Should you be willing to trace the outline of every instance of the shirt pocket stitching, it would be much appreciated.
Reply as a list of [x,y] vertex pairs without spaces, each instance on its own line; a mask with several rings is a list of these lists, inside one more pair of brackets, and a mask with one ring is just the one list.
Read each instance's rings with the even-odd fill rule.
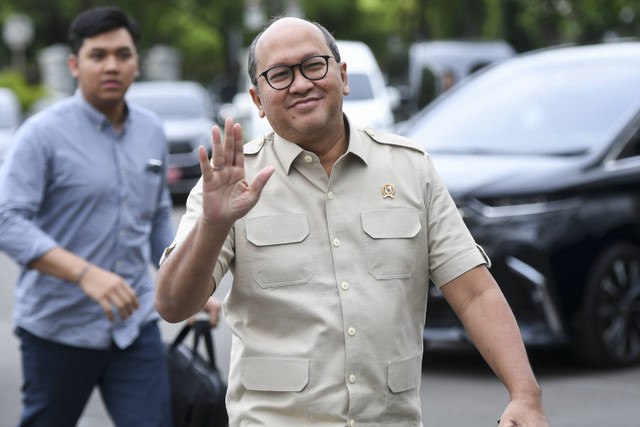
[[245,222],[246,238],[252,244],[251,249],[253,261],[254,281],[262,288],[268,289],[284,286],[299,285],[308,283],[314,274],[312,258],[309,252],[309,225],[305,214],[283,214],[248,218]]
[[369,237],[366,241],[368,266],[369,272],[373,277],[379,280],[403,278],[410,278],[416,267],[419,250],[419,242],[417,238],[422,229],[418,210],[407,208],[397,208],[395,209],[369,210],[361,212],[361,220],[364,233]]
[[241,362],[240,372],[242,385],[249,390],[256,391],[289,392],[300,392],[307,386],[309,379],[309,360],[300,358],[243,358]]

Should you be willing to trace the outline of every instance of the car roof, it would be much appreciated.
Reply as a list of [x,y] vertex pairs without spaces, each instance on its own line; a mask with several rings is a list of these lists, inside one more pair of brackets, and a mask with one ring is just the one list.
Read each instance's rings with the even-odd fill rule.
[[132,84],[129,89],[131,91],[135,91],[140,93],[144,93],[162,91],[185,91],[185,90],[202,92],[207,90],[199,83],[194,81],[175,81],[164,80],[160,81],[137,81]]
[[640,62],[640,42],[632,41],[624,41],[620,42],[615,42],[587,45],[567,45],[555,46],[526,52],[519,55],[519,59],[533,58],[533,60],[543,63],[560,61],[564,62],[571,61],[589,60],[606,61],[607,59],[626,60],[633,62]]
[[379,68],[377,61],[369,46],[364,43],[364,42],[352,40],[336,40],[337,45],[341,56],[341,61],[346,62],[348,67],[348,71],[353,72],[369,72],[370,70]]

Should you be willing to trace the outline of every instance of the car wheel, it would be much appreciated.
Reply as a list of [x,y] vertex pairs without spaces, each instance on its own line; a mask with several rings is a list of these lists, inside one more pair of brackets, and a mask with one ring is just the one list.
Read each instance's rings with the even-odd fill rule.
[[620,366],[640,362],[640,247],[625,243],[617,243],[603,250],[593,264],[587,277],[587,284],[582,305],[577,318],[577,332],[576,349],[578,358],[589,365],[598,366]]

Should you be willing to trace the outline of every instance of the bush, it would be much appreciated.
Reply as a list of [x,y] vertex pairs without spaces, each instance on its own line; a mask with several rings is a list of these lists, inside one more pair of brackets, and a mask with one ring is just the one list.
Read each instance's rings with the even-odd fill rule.
[[0,72],[0,87],[7,87],[14,90],[21,104],[23,112],[28,112],[34,103],[47,95],[47,90],[41,85],[29,85],[21,73],[13,70]]

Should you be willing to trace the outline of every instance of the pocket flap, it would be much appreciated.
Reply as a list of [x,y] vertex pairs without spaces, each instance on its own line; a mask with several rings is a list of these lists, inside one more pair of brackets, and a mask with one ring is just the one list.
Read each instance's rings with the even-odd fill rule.
[[258,246],[267,246],[301,242],[309,235],[309,228],[307,219],[305,214],[286,214],[284,215],[278,215],[247,218],[245,221],[247,239],[252,243]]
[[422,358],[420,355],[412,358],[401,360],[388,362],[388,385],[392,392],[397,393],[420,387],[421,376]]
[[371,237],[376,239],[393,238],[411,238],[416,236],[420,230],[421,226],[418,211],[414,209],[400,209],[390,209],[370,211],[365,211],[361,213],[362,222],[364,231]]
[[307,385],[309,376],[309,359],[278,358],[243,358],[240,365],[241,380],[244,387],[250,390],[260,391],[300,392]]

